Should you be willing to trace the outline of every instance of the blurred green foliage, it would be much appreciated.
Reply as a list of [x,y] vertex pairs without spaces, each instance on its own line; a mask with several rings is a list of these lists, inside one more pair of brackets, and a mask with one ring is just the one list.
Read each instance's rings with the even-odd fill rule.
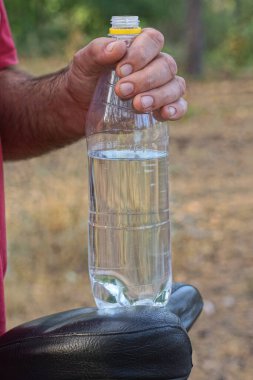
[[[161,30],[165,35],[167,43],[166,50],[170,52],[183,63],[186,59],[187,39],[186,21],[187,17],[187,0],[136,0],[132,1],[120,0],[13,0],[6,0],[5,4],[8,12],[13,33],[20,55],[27,56],[63,55],[70,57],[76,49],[82,46],[94,37],[106,35],[110,21],[111,16],[121,14],[139,15],[143,26],[153,26]],[[204,63],[208,66],[228,72],[232,72],[243,67],[250,67],[253,62],[253,0],[203,0],[202,20],[204,28]]]

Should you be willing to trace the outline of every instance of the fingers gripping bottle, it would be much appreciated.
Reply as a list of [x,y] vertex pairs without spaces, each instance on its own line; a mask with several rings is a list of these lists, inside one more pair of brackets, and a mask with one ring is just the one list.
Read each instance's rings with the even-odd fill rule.
[[[141,114],[136,112],[132,104],[132,100],[122,100],[114,93],[114,87],[119,79],[113,69],[103,74],[98,82],[89,111],[86,126],[89,169],[89,270],[93,293],[98,308],[138,305],[164,306],[167,302],[170,294],[172,278],[171,269],[168,168],[168,124],[156,121],[151,112]],[[127,40],[129,45],[140,31],[138,16],[113,16],[109,35],[115,38]]]

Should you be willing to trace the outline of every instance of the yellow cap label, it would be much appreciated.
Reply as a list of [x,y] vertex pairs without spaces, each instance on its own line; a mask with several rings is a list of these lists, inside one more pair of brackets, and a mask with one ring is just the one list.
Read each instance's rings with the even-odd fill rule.
[[122,28],[116,29],[118,28],[110,28],[109,30],[109,34],[114,35],[125,35],[136,34],[140,34],[142,29],[139,27],[135,28],[123,29]]

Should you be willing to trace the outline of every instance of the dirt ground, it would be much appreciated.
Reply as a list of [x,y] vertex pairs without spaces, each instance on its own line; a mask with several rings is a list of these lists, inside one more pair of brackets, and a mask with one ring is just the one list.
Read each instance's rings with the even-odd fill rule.
[[[253,352],[253,310],[252,306],[253,288],[252,263],[253,233],[252,229],[253,203],[252,191],[253,185],[252,169],[253,159],[252,151],[253,135],[253,79],[228,80],[189,83],[188,98],[191,107],[185,120],[171,124],[171,198],[173,241],[173,271],[175,280],[190,283],[198,287],[205,301],[204,311],[190,333],[192,342],[194,367],[190,379],[195,380],[251,380],[253,376],[252,356]],[[40,158],[18,163],[5,163],[6,201],[8,236],[9,267],[6,279],[6,297],[8,317],[8,328],[39,316],[84,305],[93,305],[87,273],[87,176],[85,142],[80,143]]]

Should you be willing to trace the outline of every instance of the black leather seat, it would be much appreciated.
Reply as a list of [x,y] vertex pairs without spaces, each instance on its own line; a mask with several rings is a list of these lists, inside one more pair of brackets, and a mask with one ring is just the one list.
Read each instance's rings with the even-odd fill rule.
[[95,308],[81,308],[51,315],[21,325],[11,330],[0,337],[0,380],[69,380],[102,379],[118,380],[123,379],[153,379],[184,380],[188,378],[192,367],[191,354],[191,345],[187,332],[197,318],[202,309],[202,299],[197,289],[189,285],[179,284],[174,284],[173,291],[168,305],[164,308],[145,307],[141,306],[137,307],[99,310]]

